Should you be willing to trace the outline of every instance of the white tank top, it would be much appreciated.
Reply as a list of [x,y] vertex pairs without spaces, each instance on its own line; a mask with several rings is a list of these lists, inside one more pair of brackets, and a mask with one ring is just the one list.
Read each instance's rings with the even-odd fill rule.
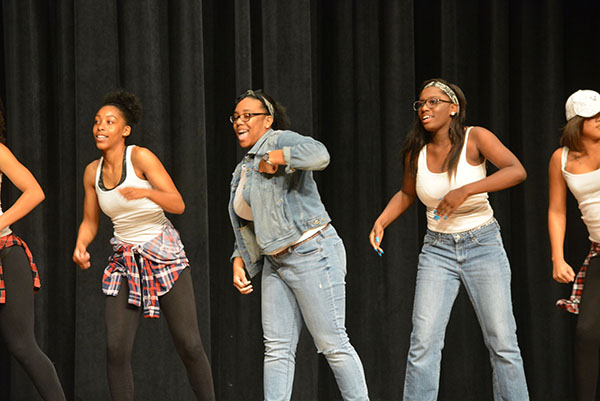
[[131,187],[152,189],[151,184],[146,180],[140,179],[135,172],[131,160],[131,153],[134,145],[126,147],[126,155],[124,159],[125,178],[114,189],[102,189],[99,184],[103,163],[103,158],[100,159],[96,175],[95,187],[100,207],[103,212],[112,219],[114,231],[114,237],[120,241],[130,244],[141,245],[153,239],[162,232],[163,226],[167,221],[162,208],[152,201],[146,198],[134,200],[127,200],[119,193],[119,188]]
[[562,147],[562,159],[561,168],[563,177],[565,180],[569,189],[573,194],[577,201],[582,214],[582,218],[587,228],[589,235],[589,239],[594,242],[600,242],[600,169],[586,173],[578,174],[569,173],[565,170],[569,149],[566,147]]
[[243,190],[245,187],[247,179],[246,178],[246,167],[244,164],[241,169],[240,179],[234,198],[233,206],[236,213],[239,217],[248,221],[253,221],[253,217],[252,210],[250,206],[245,200],[243,196]]
[[462,232],[476,228],[490,221],[493,217],[493,210],[489,204],[487,192],[470,196],[446,219],[435,219],[434,211],[443,197],[452,190],[468,184],[485,178],[487,174],[485,161],[475,167],[468,163],[466,155],[469,133],[472,127],[469,127],[466,132],[463,146],[459,159],[455,176],[450,179],[448,172],[436,173],[429,171],[427,164],[427,146],[423,146],[419,155],[416,182],[416,190],[418,198],[426,207],[426,215],[429,229],[436,232],[449,233]]
[[[8,235],[12,233],[12,231],[9,226],[5,226],[7,227],[3,227],[0,231],[0,237]],[[3,174],[1,172],[0,174],[0,188],[1,190],[1,186]],[[1,206],[1,201],[0,203],[0,215],[4,213],[3,212]]]

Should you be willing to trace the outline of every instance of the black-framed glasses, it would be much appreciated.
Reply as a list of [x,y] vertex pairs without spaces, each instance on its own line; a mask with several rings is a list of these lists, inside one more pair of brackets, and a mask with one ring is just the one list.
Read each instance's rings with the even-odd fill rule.
[[453,102],[451,101],[441,99],[434,97],[427,99],[424,101],[418,100],[413,103],[413,111],[417,111],[422,108],[426,103],[429,108],[434,108],[441,102],[453,104]]
[[240,117],[242,122],[248,122],[252,117],[260,115],[269,115],[271,114],[264,112],[260,112],[262,113],[242,113],[238,115],[232,115],[228,118],[233,125]]

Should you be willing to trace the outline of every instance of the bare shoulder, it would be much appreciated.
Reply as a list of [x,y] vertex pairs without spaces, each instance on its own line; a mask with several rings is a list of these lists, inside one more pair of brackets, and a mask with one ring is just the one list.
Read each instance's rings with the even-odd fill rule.
[[94,171],[97,169],[100,162],[100,159],[96,159],[88,164],[85,169],[86,174],[89,170]]
[[562,156],[562,152],[563,150],[562,146],[554,151],[552,155],[552,159],[558,158],[559,160]]
[[85,169],[84,172],[84,183],[87,184],[94,184],[96,172],[100,162],[100,159],[96,159],[88,164]]
[[17,161],[16,157],[12,152],[5,144],[1,143],[0,144],[0,163],[3,164],[15,162]]
[[497,139],[497,136],[492,132],[486,128],[479,126],[472,126],[469,135],[472,138],[478,143],[481,141],[484,141],[493,139]]
[[149,166],[159,161],[157,157],[152,151],[147,148],[135,145],[132,150],[131,159],[133,164],[140,167]]
[[551,167],[556,166],[560,167],[562,163],[561,158],[562,160],[562,148],[557,148],[553,153],[550,159],[550,165]]
[[0,143],[0,157],[5,156],[3,155],[8,155],[12,156],[13,155],[9,148],[4,144],[2,143]]

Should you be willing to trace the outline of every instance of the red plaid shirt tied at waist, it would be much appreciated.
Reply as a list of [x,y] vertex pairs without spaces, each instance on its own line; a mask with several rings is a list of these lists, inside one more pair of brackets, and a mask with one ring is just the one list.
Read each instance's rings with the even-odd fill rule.
[[583,290],[586,272],[591,259],[596,256],[600,255],[600,243],[592,242],[591,244],[591,248],[578,273],[574,281],[571,295],[569,299],[561,299],[557,301],[556,306],[571,313],[578,314],[579,312],[579,307]]
[[140,307],[143,299],[144,318],[160,318],[159,297],[165,294],[171,289],[181,273],[189,264],[182,242],[176,229],[168,222],[161,233],[151,241],[140,245],[135,245],[124,243],[112,238],[110,242],[113,247],[114,254],[109,258],[109,263],[104,272],[102,283],[103,292],[107,295],[114,296],[118,294],[123,276],[127,278],[129,289],[128,303]]
[[[31,269],[32,273],[33,285],[33,291],[36,292],[41,288],[41,283],[39,277],[39,273],[35,264],[31,253],[26,243],[22,239],[17,236],[13,234],[10,234],[5,236],[0,237],[0,250],[10,247],[15,246],[21,246],[24,250],[28,259]],[[6,303],[6,289],[3,274],[3,269],[0,260],[0,304]]]

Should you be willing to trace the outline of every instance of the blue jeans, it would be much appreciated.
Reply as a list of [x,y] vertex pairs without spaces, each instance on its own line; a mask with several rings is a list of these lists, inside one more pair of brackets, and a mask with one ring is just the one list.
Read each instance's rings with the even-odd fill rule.
[[362,364],[358,355],[349,341],[345,327],[345,290],[346,258],[343,242],[330,224],[316,237],[298,245],[295,249],[280,256],[266,256],[262,276],[262,321],[265,347],[264,368],[264,393],[266,401],[290,400],[291,396],[295,365],[295,354],[303,320],[312,336],[318,352],[324,354],[333,372],[344,400],[368,400],[367,389]]
[[419,260],[412,321],[413,325],[404,386],[404,401],[436,400],[438,393],[441,356],[446,328],[452,307],[462,281],[473,305],[482,330],[485,343],[489,351],[493,374],[493,388],[494,400],[525,401],[529,399],[523,364],[517,341],[515,320],[512,311],[510,283],[511,273],[509,264],[503,245],[498,223],[494,220],[478,228],[460,233],[449,234],[427,231]]

